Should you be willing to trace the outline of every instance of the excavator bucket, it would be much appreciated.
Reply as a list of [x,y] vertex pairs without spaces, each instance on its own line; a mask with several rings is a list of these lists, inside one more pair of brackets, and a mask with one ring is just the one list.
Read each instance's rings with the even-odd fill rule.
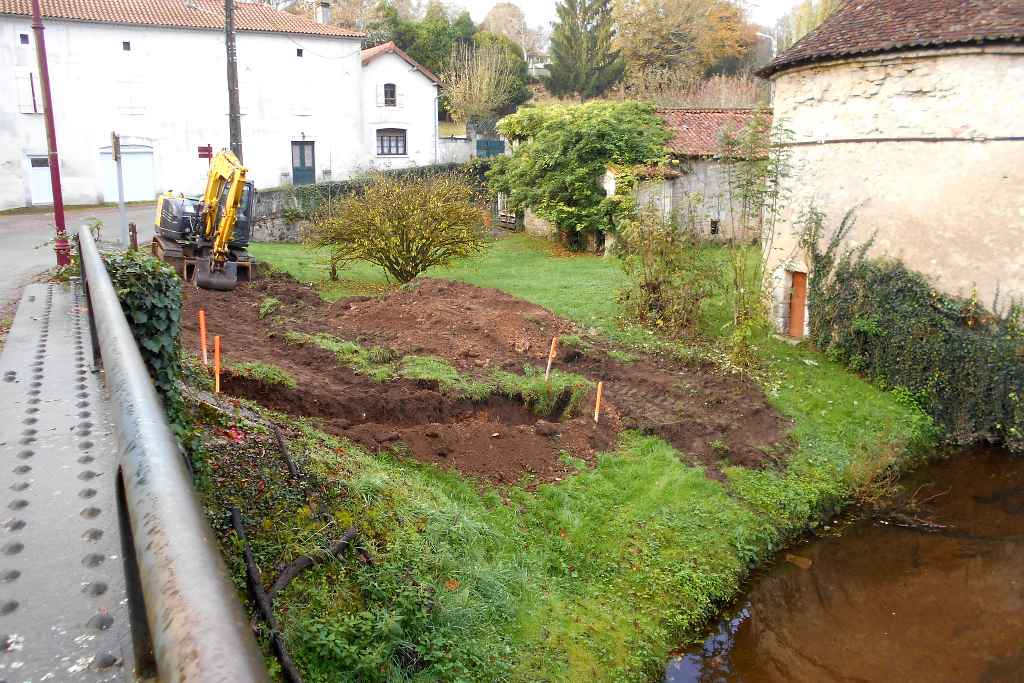
[[196,267],[196,282],[199,288],[221,291],[232,291],[237,285],[237,266],[235,262],[226,261],[221,270],[215,270],[211,268],[211,262],[209,258],[197,260]]

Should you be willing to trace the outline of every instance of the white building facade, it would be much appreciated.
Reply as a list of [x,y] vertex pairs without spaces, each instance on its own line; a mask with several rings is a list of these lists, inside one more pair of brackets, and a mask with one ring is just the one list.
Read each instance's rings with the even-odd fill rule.
[[398,48],[390,42],[362,51],[362,98],[365,138],[365,144],[371,155],[370,166],[374,168],[399,168],[437,163],[439,159],[437,122],[439,83],[437,77]]
[[[126,201],[149,200],[167,189],[192,193],[204,187],[208,161],[198,157],[198,147],[209,145],[215,150],[229,146],[225,51],[222,4],[212,0],[150,0],[144,9],[129,0],[113,0],[96,7],[66,0],[44,3],[45,34],[65,204],[88,204],[117,201],[116,177],[110,151],[112,131],[121,136]],[[377,163],[376,130],[383,128],[406,129],[407,153],[387,160],[405,165],[433,163],[436,152],[436,85],[424,76],[407,82],[409,74],[382,59],[369,66],[399,86],[400,116],[376,110],[374,98],[367,105],[364,78],[360,33],[274,10],[265,4],[239,2],[236,11],[243,159],[257,188],[343,179]],[[25,13],[0,14],[0,78],[5,96],[0,99],[0,209],[52,203],[35,43],[27,0],[21,0]],[[318,8],[318,18],[326,20],[324,8]]]

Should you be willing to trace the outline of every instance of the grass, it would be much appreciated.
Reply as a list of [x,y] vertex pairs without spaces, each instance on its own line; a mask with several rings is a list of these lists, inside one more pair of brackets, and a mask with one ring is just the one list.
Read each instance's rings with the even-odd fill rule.
[[433,382],[441,392],[456,398],[480,401],[496,394],[521,401],[535,414],[544,417],[562,417],[576,414],[586,395],[593,386],[591,382],[577,374],[554,370],[548,379],[536,368],[525,365],[523,375],[497,370],[481,376],[473,376],[461,373],[446,361],[437,357],[409,355],[400,357],[392,350],[379,347],[365,348],[354,342],[343,340],[324,334],[313,335],[290,331],[284,335],[288,342],[298,344],[310,344],[334,353],[339,362],[360,373],[382,382],[400,378]]
[[283,386],[290,389],[294,389],[298,387],[297,380],[285,370],[275,365],[266,363],[252,361],[254,362],[227,362],[226,369],[235,375],[269,384]]
[[[357,524],[376,559],[372,567],[352,559],[319,565],[295,581],[278,603],[289,646],[309,681],[360,680],[656,680],[670,651],[695,634],[720,605],[738,592],[747,573],[804,530],[837,511],[883,467],[906,464],[934,442],[930,419],[807,348],[765,339],[757,347],[771,381],[768,398],[793,421],[796,447],[783,470],[727,468],[723,482],[707,479],[702,469],[685,465],[677,452],[660,439],[626,432],[616,450],[564,481],[528,491],[518,487],[487,488],[448,472],[386,456],[374,456],[298,422],[292,452],[303,454],[302,466],[337,494],[319,499],[328,521],[310,523],[310,504],[304,496],[250,521],[263,567],[272,567],[299,545],[322,548],[348,524]],[[614,262],[593,256],[567,255],[546,242],[517,235],[494,243],[483,257],[429,273],[506,291],[544,306],[624,345],[631,355],[649,347],[674,348],[641,330],[619,328],[614,294],[624,278]],[[254,254],[306,281],[325,281],[326,269],[299,245],[254,245]],[[394,377],[403,369],[457,385],[460,379],[436,359],[396,360],[385,363]],[[323,283],[324,298],[342,297],[352,282],[379,285],[385,281],[378,270],[359,264],[343,274],[349,284]],[[224,505],[225,496],[247,500],[252,470],[242,468],[238,483],[206,488],[210,506]],[[343,362],[372,369],[368,351],[339,340],[321,339]],[[491,381],[527,396],[537,388],[528,374]],[[712,328],[728,302],[716,301],[706,313]]]

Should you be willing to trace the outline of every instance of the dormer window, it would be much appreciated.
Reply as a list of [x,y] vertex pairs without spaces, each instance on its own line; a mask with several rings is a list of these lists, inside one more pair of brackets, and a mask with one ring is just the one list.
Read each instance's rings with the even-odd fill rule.
[[384,106],[389,107],[393,107],[397,106],[397,94],[396,85],[392,83],[386,83],[384,86]]

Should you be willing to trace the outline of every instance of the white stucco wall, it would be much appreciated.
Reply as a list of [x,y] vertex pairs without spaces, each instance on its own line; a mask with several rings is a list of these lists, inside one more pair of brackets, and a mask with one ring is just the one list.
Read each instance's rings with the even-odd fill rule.
[[[407,62],[394,54],[384,54],[376,57],[363,67],[362,90],[362,103],[365,126],[364,143],[369,153],[368,165],[374,168],[396,168],[437,163],[437,88],[435,84]],[[377,156],[376,130],[383,128],[396,128],[406,130],[407,154],[403,156]],[[397,106],[385,106],[383,100],[383,87],[386,82],[396,84]]]
[[[196,146],[210,144],[216,149],[229,146],[223,33],[216,31],[173,29],[47,20],[45,33],[54,102],[64,198],[70,204],[117,200],[102,196],[101,150],[109,150],[111,130],[120,132],[123,144],[153,149],[153,194],[166,189],[198,192],[205,180],[207,162],[197,158]],[[367,160],[359,98],[361,63],[359,39],[242,32],[237,36],[244,161],[257,187],[275,186],[291,177],[291,141],[314,141],[317,179],[346,177]],[[28,17],[4,16],[0,18],[0,77],[5,96],[0,99],[0,209],[30,205],[28,156],[47,152],[42,114],[21,113],[16,95],[18,74],[36,73],[34,40]],[[20,33],[30,35],[29,45],[20,44]],[[122,41],[131,41],[131,51],[123,51]]]
[[812,203],[828,215],[826,240],[848,209],[859,206],[851,245],[877,235],[872,252],[901,258],[910,267],[928,274],[943,291],[968,295],[975,286],[982,301],[990,304],[996,292],[1024,297],[1024,47],[1000,47],[919,51],[835,62],[783,72],[774,78],[774,120],[793,131],[792,173],[785,183],[786,209],[768,255],[778,303],[787,296],[785,271],[808,271],[807,256],[801,252],[796,217]]

